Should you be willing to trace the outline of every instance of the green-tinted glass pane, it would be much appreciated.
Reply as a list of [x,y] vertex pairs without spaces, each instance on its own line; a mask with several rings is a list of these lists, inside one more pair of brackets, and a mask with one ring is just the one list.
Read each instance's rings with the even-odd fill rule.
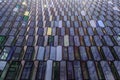
[[5,37],[4,36],[0,36],[0,45],[2,45],[4,43],[5,39]]

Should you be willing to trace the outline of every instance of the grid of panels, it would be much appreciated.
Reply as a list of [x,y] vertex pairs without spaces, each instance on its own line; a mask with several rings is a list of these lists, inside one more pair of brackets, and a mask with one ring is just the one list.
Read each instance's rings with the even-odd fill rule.
[[[60,80],[58,79],[64,80],[69,79],[67,80],[92,79],[112,79],[112,80],[120,78],[119,67],[118,68],[120,57],[120,4],[120,0],[26,0],[0,0],[0,60],[2,65],[0,65],[0,73],[1,79],[9,80],[10,79],[14,80],[17,79],[24,80],[24,79],[28,80],[32,79],[33,80],[45,80],[43,79],[50,80]],[[15,76],[17,77],[12,77]]]

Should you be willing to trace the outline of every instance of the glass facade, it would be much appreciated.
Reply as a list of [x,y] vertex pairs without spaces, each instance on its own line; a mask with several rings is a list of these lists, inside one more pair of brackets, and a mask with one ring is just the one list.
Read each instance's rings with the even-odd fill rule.
[[119,80],[120,78],[120,0],[0,0],[0,80]]

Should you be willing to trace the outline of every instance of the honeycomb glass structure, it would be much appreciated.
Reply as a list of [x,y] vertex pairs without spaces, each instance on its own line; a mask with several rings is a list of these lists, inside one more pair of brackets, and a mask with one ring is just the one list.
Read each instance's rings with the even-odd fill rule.
[[0,80],[120,80],[120,0],[0,0]]

